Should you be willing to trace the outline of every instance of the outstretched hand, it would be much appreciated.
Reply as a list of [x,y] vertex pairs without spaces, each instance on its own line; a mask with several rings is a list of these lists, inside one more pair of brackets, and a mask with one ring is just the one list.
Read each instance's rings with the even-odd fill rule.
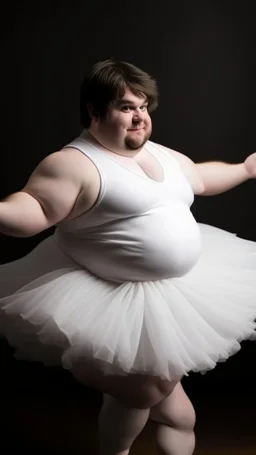
[[244,167],[245,165],[246,170],[248,173],[250,178],[256,178],[256,153],[252,153],[254,154],[249,155],[244,162]]

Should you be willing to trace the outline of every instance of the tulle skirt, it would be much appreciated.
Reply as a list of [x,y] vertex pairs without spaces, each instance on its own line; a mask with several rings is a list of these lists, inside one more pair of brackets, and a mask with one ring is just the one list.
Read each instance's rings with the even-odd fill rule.
[[14,262],[0,266],[0,331],[15,349],[17,358],[42,362],[46,365],[61,365],[72,372],[75,365],[92,362],[106,374],[147,374],[171,380],[187,374],[191,371],[203,373],[215,367],[217,362],[224,361],[239,350],[241,340],[256,339],[256,243],[239,238],[223,230],[199,223],[202,239],[202,253],[200,259],[191,271],[183,277],[158,281],[113,283],[102,280],[77,265],[60,251],[53,237],[46,239],[25,257]]

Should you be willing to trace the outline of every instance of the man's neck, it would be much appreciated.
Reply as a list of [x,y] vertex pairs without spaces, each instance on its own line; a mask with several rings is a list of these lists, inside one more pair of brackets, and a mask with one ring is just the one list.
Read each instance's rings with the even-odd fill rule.
[[84,134],[88,136],[93,142],[101,146],[107,152],[109,152],[117,155],[122,156],[129,158],[135,158],[143,148],[144,145],[138,149],[134,150],[114,150],[109,148],[101,142],[103,142],[97,136],[91,129],[88,129],[87,131],[86,129]]

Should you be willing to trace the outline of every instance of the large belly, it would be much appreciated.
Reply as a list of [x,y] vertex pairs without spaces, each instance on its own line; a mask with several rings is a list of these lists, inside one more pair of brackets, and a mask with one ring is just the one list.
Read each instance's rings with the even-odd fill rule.
[[184,205],[178,205],[175,209],[164,213],[160,216],[152,217],[152,221],[144,231],[143,246],[143,262],[145,266],[155,279],[161,279],[185,275],[195,264],[199,258],[201,251],[201,241],[199,228],[189,209]]
[[197,224],[187,206],[179,202],[173,204],[167,208],[158,207],[142,215],[112,223],[104,227],[104,231],[100,228],[94,230],[83,239],[74,237],[60,239],[62,249],[76,261],[92,273],[104,279],[116,282],[133,281],[152,281],[181,276],[187,273],[198,260],[201,250],[200,232]]

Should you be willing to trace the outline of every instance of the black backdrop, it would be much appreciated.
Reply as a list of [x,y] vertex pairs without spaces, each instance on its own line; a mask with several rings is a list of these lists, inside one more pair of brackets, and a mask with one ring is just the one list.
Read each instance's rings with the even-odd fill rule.
[[[195,161],[216,160],[239,162],[255,150],[254,126],[256,101],[255,80],[255,49],[256,35],[252,1],[181,1],[99,2],[93,1],[45,2],[13,1],[4,6],[8,9],[1,16],[1,133],[0,198],[21,188],[25,183],[30,173],[40,160],[72,139],[80,132],[79,115],[79,88],[84,75],[94,62],[111,57],[129,61],[149,72],[157,79],[160,92],[160,106],[153,116],[153,134],[152,139],[188,155]],[[209,198],[197,197],[192,209],[198,221],[208,223],[232,231],[245,238],[256,240],[256,181],[250,181],[225,194]],[[250,356],[255,355],[255,343],[245,344],[243,351],[210,374],[227,377],[253,375],[248,364]],[[0,237],[0,262],[7,262],[23,255],[36,245],[47,233],[28,239],[17,239]]]

